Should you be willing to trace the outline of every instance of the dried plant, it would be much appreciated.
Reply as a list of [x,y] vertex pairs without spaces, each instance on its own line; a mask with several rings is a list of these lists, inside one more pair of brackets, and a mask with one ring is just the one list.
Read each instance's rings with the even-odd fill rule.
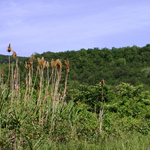
[[12,51],[11,44],[9,44],[7,51],[10,53]]
[[28,65],[26,61],[25,63],[25,65],[26,71],[28,69]]
[[42,65],[43,69],[44,69],[46,65],[46,61],[44,61]]
[[68,74],[69,70],[69,61],[68,58],[65,62],[66,68],[66,74]]
[[27,82],[26,78],[24,82],[25,84],[27,87]]
[[63,94],[63,98],[62,99],[64,103],[65,97],[67,95],[65,95],[67,87],[67,82],[69,70],[69,62],[68,58],[65,62],[66,68],[66,73],[65,82],[65,86]]
[[15,51],[13,51],[12,57],[13,59],[17,57],[17,55]]
[[17,73],[15,69],[14,79],[17,79]]
[[55,67],[57,67],[58,73],[60,72],[62,68],[62,64],[60,59],[56,59],[55,63],[54,64]]
[[40,68],[41,67],[37,66],[37,70],[40,70]]
[[48,70],[49,67],[49,62],[47,60],[46,66]]
[[104,86],[105,84],[104,79],[101,80],[101,85]]
[[[25,85],[20,82],[20,76],[19,67],[21,64],[21,62],[18,63],[18,60],[16,52],[12,50],[10,43],[8,47],[8,52],[13,52],[12,57],[12,58],[16,60],[15,66],[13,61],[10,72],[11,81],[8,90],[10,90],[9,96],[7,101],[10,105],[10,110],[9,110],[14,118],[15,116],[11,111],[15,109],[16,109],[17,115],[19,114],[18,110],[20,109],[24,113],[29,110],[33,112],[33,117],[37,116],[36,117],[38,122],[41,127],[43,126],[43,122],[50,121],[47,119],[52,119],[51,122],[55,124],[55,120],[56,114],[58,110],[62,103],[60,100],[61,100],[64,94],[64,98],[67,87],[66,85],[67,83],[67,78],[69,70],[69,62],[68,58],[65,62],[66,68],[66,75],[65,88],[63,91],[63,95],[60,89],[58,92],[59,83],[61,78],[62,70],[62,63],[60,59],[56,59],[56,61],[55,62],[52,58],[51,64],[47,61],[44,60],[44,57],[40,58],[37,58],[38,62],[37,70],[36,72],[36,76],[34,77],[32,72],[34,68],[33,69],[33,65],[34,55],[31,56],[28,61],[26,61],[24,65],[26,72],[26,74],[21,76],[21,80],[25,82]],[[2,68],[0,75],[3,76],[4,74],[4,68]],[[44,74],[45,73],[44,69],[47,69],[47,74],[45,77]],[[51,65],[52,69],[52,71],[48,70],[50,65]],[[33,93],[36,93],[36,90],[39,92],[35,95],[32,97]],[[54,114],[50,116],[49,117],[50,111]],[[32,110],[30,109],[34,104],[34,108]],[[37,89],[35,87],[36,83],[38,85]],[[2,82],[2,78],[0,77],[1,82],[0,83]],[[36,79],[38,79],[41,81],[36,81]],[[25,89],[21,88],[25,86]],[[61,104],[59,106],[59,103],[61,102]],[[31,81],[34,79],[34,82]],[[33,120],[33,124],[35,123]],[[51,72],[51,74],[48,73]],[[50,92],[53,91],[53,93]]]
[[4,74],[4,66],[2,69],[2,77]]
[[102,91],[101,97],[102,95],[101,100],[101,105],[99,113],[99,119],[100,123],[99,127],[100,133],[102,131],[102,127],[103,113],[103,105],[104,101],[103,98],[104,100],[103,93],[103,88],[105,84],[104,79],[102,79],[101,81]]
[[32,64],[34,59],[34,56],[33,53],[29,59],[29,63]]
[[[9,60],[9,69],[7,82],[6,83],[6,87],[10,79],[10,56],[8,56]],[[7,51],[10,53],[12,51],[11,44],[9,44]]]
[[19,63],[19,67],[21,64],[21,60]]
[[52,58],[51,65],[52,69],[53,68],[55,63],[53,59]]
[[34,69],[32,68],[34,67],[30,66],[30,70]]
[[44,57],[40,58],[42,59],[38,58],[37,58],[39,66],[43,66],[44,64],[44,60],[45,62]]

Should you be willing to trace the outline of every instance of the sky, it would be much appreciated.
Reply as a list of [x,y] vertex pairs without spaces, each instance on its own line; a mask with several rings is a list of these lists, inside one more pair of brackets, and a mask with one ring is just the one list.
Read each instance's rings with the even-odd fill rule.
[[61,52],[75,50],[85,49],[97,47],[100,49],[106,47],[110,49],[113,47],[119,48],[128,46],[132,47],[134,45],[141,47],[145,46],[146,44],[150,44],[150,0],[74,0],[76,1],[70,0],[0,0],[0,54],[8,55],[7,48],[10,42],[11,43],[12,49],[16,52],[18,56],[24,56],[28,57],[33,54],[37,53],[41,54],[48,51],[55,52]]

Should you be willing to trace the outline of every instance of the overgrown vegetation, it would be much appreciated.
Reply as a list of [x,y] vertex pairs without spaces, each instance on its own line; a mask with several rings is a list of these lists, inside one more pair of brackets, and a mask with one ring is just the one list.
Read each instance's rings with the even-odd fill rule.
[[[149,84],[141,80],[133,85],[130,83],[120,82],[125,80],[118,75],[121,72],[116,73],[119,77],[115,84],[113,80],[113,76],[107,80],[107,75],[108,67],[112,72],[117,66],[124,67],[122,69],[134,67],[132,59],[127,59],[125,56],[126,50],[122,50],[121,54],[117,58],[117,53],[113,54],[117,50],[113,47],[112,51],[106,49],[100,50],[96,49],[87,51],[83,49],[77,52],[70,52],[59,53],[55,55],[51,53],[54,60],[49,58],[48,53],[42,55],[37,54],[25,59],[23,63],[18,60],[15,50],[13,53],[12,58],[8,57],[8,65],[3,65],[0,69],[0,148],[3,149],[103,149],[149,149],[150,133],[150,91],[148,90]],[[139,66],[140,73],[134,78],[140,78],[140,76],[149,80],[147,67],[150,63],[142,61],[141,68]],[[91,60],[97,56],[101,55],[100,61],[95,60],[95,64],[90,64],[85,59],[90,57],[93,52],[94,55]],[[90,77],[86,70],[93,71],[94,67],[101,75],[96,79],[96,74],[91,73],[91,79],[95,78],[95,81],[86,80]],[[129,48],[136,52],[136,54],[149,49],[149,44],[144,49],[135,47]],[[73,75],[75,70],[82,76],[74,79]],[[72,57],[79,54],[78,58],[81,57],[80,61],[70,58],[72,53]],[[130,75],[132,77],[136,71],[132,74],[126,72],[126,77]],[[8,52],[12,51],[10,44],[8,47]],[[110,54],[111,59],[109,62],[107,54]],[[130,78],[124,81],[130,81]],[[140,57],[143,59],[144,54]],[[112,82],[112,85],[107,84]],[[72,68],[68,69],[70,65]],[[143,65],[146,67],[142,69]],[[62,56],[68,54],[67,56]],[[85,76],[83,75],[85,71]],[[69,83],[67,87],[67,82]]]

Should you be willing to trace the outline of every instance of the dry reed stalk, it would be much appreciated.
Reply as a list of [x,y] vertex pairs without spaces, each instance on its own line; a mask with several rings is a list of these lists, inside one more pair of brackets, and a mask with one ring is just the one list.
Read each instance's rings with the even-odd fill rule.
[[41,65],[41,69],[40,80],[40,91],[38,101],[40,109],[39,110],[39,124],[41,124],[41,96],[43,88],[42,82],[43,80],[43,69]]
[[[41,104],[40,100],[42,91],[42,85],[43,77],[44,63],[44,58],[42,56],[42,59],[39,59],[38,57],[38,62],[40,67],[41,67],[39,72],[40,74],[40,81],[39,86],[40,84],[39,88],[40,86],[40,91],[39,95],[38,102],[40,102],[40,104]],[[37,104],[38,106],[38,103]]]
[[43,121],[40,119],[42,118],[41,114],[42,116],[41,112],[41,96],[43,89],[43,74],[46,63],[46,60],[45,62],[44,57],[40,58],[42,59],[38,58],[37,57],[39,66],[41,66],[40,75],[40,90],[38,99],[37,103],[37,107],[38,105],[40,107],[39,110],[39,124],[43,124]]
[[[51,122],[52,130],[55,125],[55,123],[53,119],[55,114],[55,112],[57,108],[59,101],[57,91],[58,93],[58,86],[61,78],[61,74],[62,64],[60,59],[58,59],[54,62],[56,63],[53,63],[54,66],[52,67],[55,67],[55,74],[53,75],[53,79],[52,83],[53,81],[51,91],[52,95],[53,93],[52,98],[53,102],[52,107],[53,108],[52,113]],[[56,78],[57,76],[57,80]]]
[[2,77],[4,74],[4,66],[2,69]]
[[56,99],[57,95],[58,87],[61,77],[61,74],[62,64],[60,59],[58,59],[55,61],[55,65],[54,66],[56,67],[57,71],[57,78],[55,86],[54,97],[54,102],[59,99]]
[[103,96],[103,88],[105,84],[104,80],[105,79],[101,80],[102,92],[101,105],[99,115],[100,126],[99,127],[100,133],[102,131],[102,127],[103,113],[103,101],[104,103]]
[[14,50],[13,52],[12,57],[14,60],[17,56],[16,52]]
[[31,83],[31,75],[30,64],[29,66],[28,79],[29,79],[28,84],[29,82],[28,94],[28,98],[30,95]]
[[25,63],[25,67],[27,71],[28,66],[26,61]]
[[100,109],[99,116],[100,126],[99,127],[100,133],[102,130],[102,123],[103,115],[103,111],[104,110]]
[[[29,58],[29,63],[31,66],[29,67],[31,71],[31,72],[29,71],[30,73],[29,73],[30,78],[29,77],[30,81],[29,81],[29,94],[31,95],[32,94],[32,91],[31,91],[31,94],[30,94],[30,89],[31,89],[31,87],[34,87],[32,86],[32,78],[33,78],[33,60],[34,60],[34,55],[32,54],[31,57]],[[31,97],[31,96],[30,97]]]
[[[53,96],[53,95],[54,91],[53,93],[54,89],[54,79],[55,81],[54,74],[54,65],[55,63],[53,59],[52,58],[51,65],[52,71],[49,81],[49,83],[52,78],[51,87],[51,96]],[[56,75],[56,74],[55,73],[55,75]]]
[[25,62],[25,67],[27,71],[28,68],[28,76],[26,73],[26,80],[25,78],[26,85],[25,100],[25,104],[24,107],[26,104],[27,98],[29,102],[29,98],[30,100],[33,94],[33,90],[34,86],[32,85],[33,71],[33,63],[34,57],[33,53],[29,59],[29,62],[27,62],[29,63]]
[[1,79],[2,81],[1,74],[1,67],[0,69],[0,89],[1,87],[2,82]]
[[20,76],[19,67],[18,70],[18,84],[19,90],[18,88],[19,95],[18,99],[20,100],[21,93],[20,92]]
[[35,85],[38,73],[39,69],[39,66],[37,66],[36,76],[34,81],[34,85],[32,86],[32,90],[31,94],[30,99],[32,99],[33,92]]
[[[48,93],[49,85],[49,63],[48,60],[46,64],[47,72],[46,83],[45,87],[46,87],[45,91],[45,95],[43,99],[43,103],[42,108],[43,106],[43,110],[42,113],[43,111],[42,120],[42,126],[43,124],[44,116],[44,112],[46,103],[45,99],[49,96],[49,91]],[[47,114],[46,116],[46,122],[47,120]]]
[[24,99],[24,110],[26,107],[27,95],[28,87],[29,83],[28,85],[28,78],[27,71],[28,67],[27,62],[25,62],[26,74],[25,82],[26,86],[26,89]]
[[13,72],[13,62],[11,66],[11,73],[12,71],[11,75],[12,73],[11,84],[11,94],[12,92],[11,97],[11,102],[10,106],[12,106],[14,94],[13,96],[14,87],[14,83]]
[[18,64],[18,58],[16,57],[17,55],[13,50],[14,54],[14,57],[12,57],[16,59],[16,65],[14,77],[15,83],[15,93],[17,100],[17,104],[18,104],[20,99],[19,98],[19,88],[20,90],[19,83],[19,77]]
[[[7,87],[10,77],[10,55],[8,56],[9,58],[9,65],[8,78],[6,84]],[[10,53],[12,50],[11,45],[10,43],[7,49],[8,52]]]
[[[1,76],[1,89],[3,90],[3,79],[4,71],[2,67]],[[3,96],[3,92],[2,90],[2,93],[1,98]]]
[[64,89],[62,101],[64,102],[65,98],[66,95],[65,95],[67,87],[67,82],[69,70],[69,62],[68,58],[65,62],[66,67],[66,71],[65,84],[65,89]]
[[47,72],[46,85],[45,96],[47,96],[49,85],[49,64],[48,60],[46,64]]
[[[54,92],[53,94],[54,90],[54,75],[55,77],[54,72],[54,65],[55,63],[53,59],[52,58],[51,65],[52,71],[48,81],[48,87],[50,82],[52,79],[51,86],[51,90],[49,95],[50,95],[53,100]],[[48,110],[47,109],[46,117],[45,121],[46,120],[47,123],[48,114]],[[48,105],[50,102],[51,101],[48,101]],[[53,107],[54,105],[54,100],[53,102]],[[49,100],[50,100],[50,99],[49,98]]]

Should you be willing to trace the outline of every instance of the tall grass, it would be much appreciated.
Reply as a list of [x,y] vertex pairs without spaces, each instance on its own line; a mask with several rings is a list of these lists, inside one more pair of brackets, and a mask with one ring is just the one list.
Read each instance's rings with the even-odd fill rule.
[[[49,70],[50,66],[48,61],[47,61],[42,57],[37,59],[38,63],[35,80],[33,82],[33,65],[34,55],[30,56],[29,62],[25,62],[26,75],[25,76],[25,89],[23,89],[20,80],[20,75],[17,55],[14,50],[11,58],[16,59],[15,65],[14,63],[10,64],[10,55],[9,58],[9,63],[8,80],[4,83],[3,79],[4,71],[3,67],[0,70],[0,132],[0,143],[0,148],[4,148],[7,147],[15,149],[22,149],[26,146],[29,146],[31,150],[34,147],[31,141],[34,139],[42,140],[41,130],[42,131],[46,129],[44,128],[48,128],[47,131],[49,135],[53,136],[52,134],[55,129],[58,116],[62,114],[67,108],[65,105],[65,95],[67,84],[67,79],[69,71],[69,60],[66,61],[66,75],[64,87],[64,91],[61,93],[59,90],[59,84],[61,79],[62,69],[62,64],[60,59],[54,60],[51,61],[51,71]],[[41,79],[40,80],[36,94],[35,86],[37,78]],[[8,47],[8,52],[12,51],[10,43]],[[46,79],[44,77],[44,72],[45,68],[47,72]],[[11,71],[9,70],[11,65]]]

